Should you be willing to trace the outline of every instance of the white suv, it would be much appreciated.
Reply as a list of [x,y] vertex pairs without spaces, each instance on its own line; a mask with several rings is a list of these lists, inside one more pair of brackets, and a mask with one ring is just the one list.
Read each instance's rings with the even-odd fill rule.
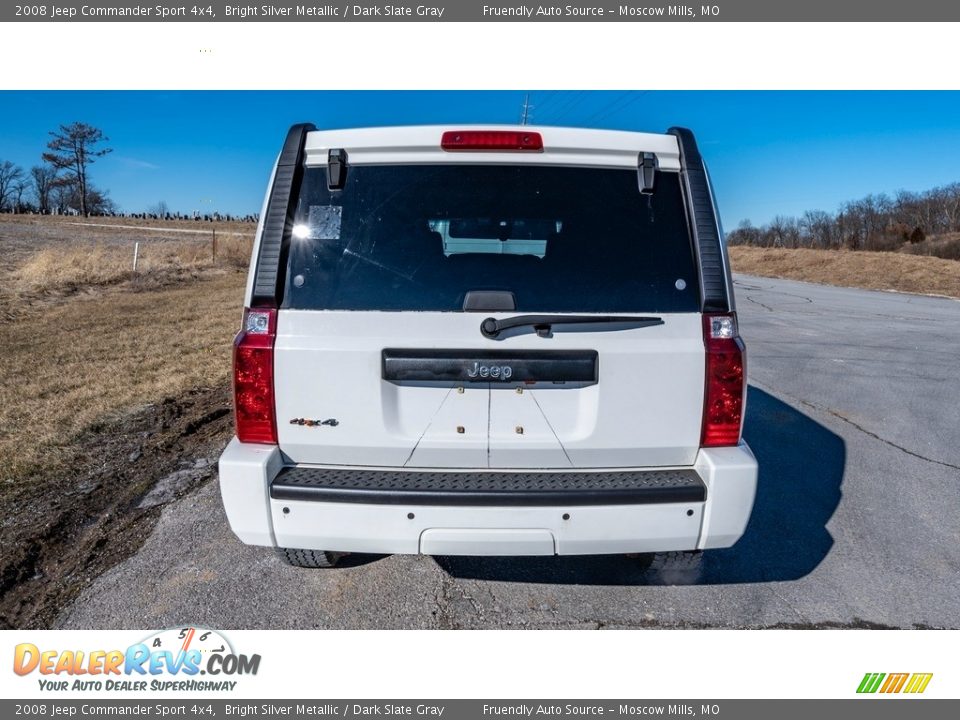
[[738,334],[729,264],[706,170],[690,130],[653,134],[546,127],[408,127],[317,131],[311,124],[291,127],[271,180],[253,251],[243,322],[234,353],[236,435],[219,460],[221,493],[231,528],[244,543],[278,547],[293,565],[329,567],[344,553],[416,553],[446,555],[545,555],[691,551],[730,546],[742,535],[753,505],[758,465],[741,436],[745,394],[745,348]]

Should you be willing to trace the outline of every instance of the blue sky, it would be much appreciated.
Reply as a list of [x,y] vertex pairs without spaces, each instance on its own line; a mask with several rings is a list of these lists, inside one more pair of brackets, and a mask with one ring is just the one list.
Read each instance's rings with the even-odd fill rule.
[[[960,180],[960,92],[871,92],[633,91],[627,92],[531,91],[532,124],[582,126],[659,132],[674,124],[694,129],[711,170],[725,227],[732,229],[745,217],[760,225],[778,214],[797,215],[810,208],[834,211],[841,202],[871,193],[924,189]],[[0,91],[0,160],[10,160],[27,168],[38,163],[50,131],[61,124],[80,120],[103,128],[115,150],[92,167],[93,182],[106,189],[123,211],[138,212],[162,200],[178,211],[211,210],[241,214],[259,211],[269,170],[290,123],[305,121],[324,127],[433,123],[518,123],[523,91],[337,92]]]

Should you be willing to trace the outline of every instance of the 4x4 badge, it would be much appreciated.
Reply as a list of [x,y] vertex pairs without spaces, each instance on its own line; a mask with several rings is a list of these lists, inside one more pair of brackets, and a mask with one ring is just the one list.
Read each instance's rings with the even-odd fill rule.
[[300,418],[294,418],[289,421],[289,424],[312,427],[317,426],[326,426],[335,427],[339,425],[339,421],[334,418],[319,420]]

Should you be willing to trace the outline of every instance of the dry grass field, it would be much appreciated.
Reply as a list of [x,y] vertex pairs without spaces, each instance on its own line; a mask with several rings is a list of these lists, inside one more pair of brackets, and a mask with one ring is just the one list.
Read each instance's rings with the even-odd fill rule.
[[[228,380],[230,340],[239,323],[245,267],[249,259],[251,236],[223,235],[218,241],[218,260],[213,263],[208,240],[143,238],[136,276],[132,271],[131,236],[104,237],[99,228],[81,227],[88,236],[77,237],[78,228],[39,223],[45,234],[30,237],[37,223],[9,223],[0,218],[0,249],[21,259],[0,281],[0,305],[8,321],[0,324],[0,342],[5,349],[0,359],[4,381],[0,389],[0,453],[7,459],[0,468],[3,485],[22,477],[36,464],[55,465],[80,430],[139,406],[200,386],[221,385]],[[51,228],[67,235],[58,241],[50,237]]]
[[239,323],[244,276],[235,271],[186,284],[143,292],[115,289],[35,308],[8,323],[0,323],[0,343],[5,348],[1,361],[4,381],[0,389],[0,453],[5,459],[0,469],[5,484],[33,474],[35,464],[48,468],[69,456],[73,438],[85,428],[141,406],[198,387],[221,385],[228,381],[231,339]]
[[131,248],[126,245],[104,243],[76,244],[37,250],[28,260],[14,270],[11,275],[13,289],[22,294],[63,292],[135,281],[154,286],[206,275],[219,274],[228,269],[239,270],[247,265],[250,255],[250,242],[247,238],[225,236],[217,239],[217,257],[214,263],[211,242],[148,239],[138,246],[137,271],[133,271],[133,259]]
[[729,248],[733,271],[752,275],[790,279],[832,285],[945,296],[960,298],[960,261],[902,253],[832,250],[771,248],[736,246]]

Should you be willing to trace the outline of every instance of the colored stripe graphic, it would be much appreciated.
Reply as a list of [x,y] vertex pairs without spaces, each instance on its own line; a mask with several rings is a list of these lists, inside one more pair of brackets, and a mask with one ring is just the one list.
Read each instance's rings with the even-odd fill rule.
[[911,677],[904,691],[906,693],[923,693],[932,678],[933,674],[931,673],[914,673]]
[[866,673],[856,692],[859,693],[875,693],[879,687],[881,682],[885,678],[885,673]]
[[908,673],[890,673],[880,689],[880,693],[899,693],[906,682],[910,674]]
[[888,675],[881,673],[871,673],[867,672],[855,692],[862,694],[870,694],[878,692],[885,694],[907,693],[914,694],[923,693],[932,678],[933,673],[892,673]]

